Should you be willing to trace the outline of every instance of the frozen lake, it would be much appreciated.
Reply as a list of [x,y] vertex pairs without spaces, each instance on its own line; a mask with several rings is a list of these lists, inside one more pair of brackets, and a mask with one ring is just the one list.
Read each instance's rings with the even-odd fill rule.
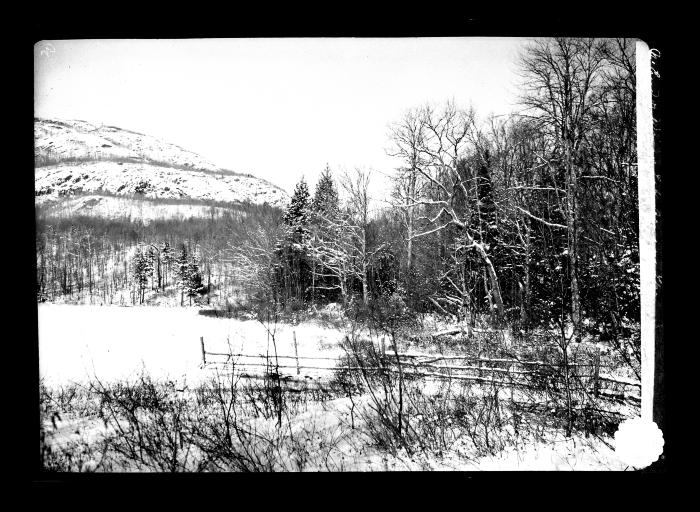
[[[95,375],[102,380],[110,380],[137,377],[143,368],[153,377],[165,378],[192,383],[202,377],[200,337],[204,336],[206,351],[228,352],[227,337],[234,353],[264,354],[267,348],[268,338],[265,327],[257,321],[216,318],[202,316],[193,308],[95,306],[38,304],[39,356],[40,376],[49,384],[87,381]],[[295,330],[300,356],[335,356],[340,354],[340,349],[334,346],[341,338],[341,332],[313,324],[306,324],[295,327],[279,323],[276,332],[277,347],[279,355],[294,355],[292,330]]]

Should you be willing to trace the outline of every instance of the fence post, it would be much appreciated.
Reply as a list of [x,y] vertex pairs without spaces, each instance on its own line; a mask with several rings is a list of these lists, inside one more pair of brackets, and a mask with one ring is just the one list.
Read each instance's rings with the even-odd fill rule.
[[293,340],[295,352],[297,375],[300,375],[300,371],[298,353],[296,334],[294,330],[293,333]]
[[201,336],[200,339],[201,348],[202,358],[203,365],[206,365],[206,360],[204,343],[203,336]]
[[599,380],[600,358],[600,349],[601,348],[597,347],[594,357],[594,368],[593,385],[593,389],[594,397],[598,398],[599,390]]

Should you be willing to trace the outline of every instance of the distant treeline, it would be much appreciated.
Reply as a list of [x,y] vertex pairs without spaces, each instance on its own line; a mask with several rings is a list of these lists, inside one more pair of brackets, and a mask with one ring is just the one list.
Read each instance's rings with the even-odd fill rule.
[[266,180],[257,177],[250,173],[237,172],[232,170],[220,168],[216,170],[204,169],[188,164],[181,164],[142,157],[120,157],[103,153],[98,149],[94,151],[88,151],[86,150],[84,154],[65,156],[59,152],[47,148],[39,151],[35,154],[35,167],[46,167],[60,165],[76,165],[88,162],[108,162],[136,164],[145,164],[154,166],[202,173],[217,176],[234,176],[250,178],[258,180],[282,191],[280,187]]
[[[234,295],[234,281],[231,276],[232,272],[226,256],[232,245],[242,244],[251,233],[259,229],[274,230],[279,222],[280,210],[266,205],[241,204],[221,217],[191,218],[180,220],[157,219],[147,223],[125,219],[112,219],[81,215],[56,217],[47,214],[43,207],[36,207],[37,295],[39,301],[66,300],[70,301],[112,303],[136,301],[139,283],[133,267],[143,249],[152,245],[160,251],[166,243],[174,251],[186,250],[187,254],[196,258],[202,274],[208,278],[208,291],[216,290],[216,296],[222,299]],[[154,294],[166,292],[167,285],[177,286],[175,273],[170,281],[162,282],[160,288],[156,287],[157,275],[149,277]]]
[[[102,190],[96,191],[77,191],[68,195],[72,198],[77,198],[91,196],[96,196],[139,201],[146,202],[156,205],[188,205],[208,207],[216,207],[241,212],[257,209],[258,205],[249,201],[234,202],[220,201],[209,199],[185,198],[155,198],[146,196],[142,194],[117,194]],[[43,216],[51,207],[51,202],[36,206],[36,210],[37,216]]]

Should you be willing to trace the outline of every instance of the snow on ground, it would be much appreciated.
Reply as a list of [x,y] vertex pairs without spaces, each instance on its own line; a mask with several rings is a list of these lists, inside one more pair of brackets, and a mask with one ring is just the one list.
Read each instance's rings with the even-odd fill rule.
[[84,121],[72,120],[49,120],[37,119],[35,123],[35,151],[39,154],[46,154],[56,158],[92,158],[99,159],[122,158],[134,158],[180,166],[184,166],[211,171],[218,171],[219,167],[206,160],[199,155],[151,136],[110,126],[97,126]]
[[593,437],[574,436],[568,439],[562,434],[551,440],[528,443],[516,447],[512,446],[495,455],[479,458],[463,469],[467,470],[500,471],[518,470],[537,471],[620,471],[632,469],[619,459],[614,450],[597,438]]
[[[551,471],[619,471],[632,470],[616,454],[611,447],[612,440],[578,435],[567,438],[561,432],[549,433],[546,439],[520,441],[495,454],[479,456],[470,445],[466,437],[441,453],[415,451],[412,455],[400,448],[395,455],[374,445],[366,435],[362,420],[357,417],[358,408],[369,404],[368,396],[355,397],[355,428],[351,429],[350,398],[338,398],[324,402],[310,400],[300,409],[287,417],[296,438],[305,440],[308,459],[303,471]],[[94,417],[80,417],[69,413],[63,415],[54,428],[51,421],[47,419],[44,425],[51,445],[55,447],[67,447],[69,443],[98,442],[102,436],[113,433],[113,429]],[[265,420],[259,418],[256,422],[257,428],[275,430],[276,418]],[[291,454],[283,460],[286,471],[296,471]]]
[[[206,317],[198,314],[195,308],[168,308],[38,304],[39,353],[40,375],[49,385],[89,381],[95,374],[99,379],[114,380],[137,377],[143,368],[155,379],[187,380],[188,385],[208,376],[212,371],[199,369],[201,358],[200,337],[204,337],[206,350],[213,352],[228,352],[227,337],[234,352],[254,355],[267,353],[268,339],[265,327],[255,320],[242,320]],[[342,333],[312,323],[294,327],[287,324],[278,324],[275,337],[279,355],[294,356],[293,334],[295,330],[299,356],[335,357],[342,353],[338,345]]]
[[250,202],[258,204],[266,203],[280,206],[287,203],[287,193],[256,178],[229,174],[215,174],[140,163],[106,161],[52,165],[37,168],[35,172],[35,195],[39,203],[75,193],[88,192],[100,192],[118,195],[128,195],[143,194],[145,198],[175,199],[190,198],[198,200],[209,200],[225,202]]
[[38,203],[79,192],[103,192],[122,195],[142,194],[151,198],[188,198],[229,202],[248,201],[259,204],[266,203],[279,206],[287,203],[287,193],[269,183],[252,176],[232,173],[217,166],[197,154],[147,135],[109,126],[96,126],[84,121],[67,121],[35,119],[35,154],[40,165],[35,172],[35,193]]
[[141,199],[109,196],[91,195],[72,197],[59,202],[47,204],[46,214],[55,217],[70,217],[76,215],[93,216],[110,219],[127,218],[132,221],[140,220],[147,224],[154,220],[168,219],[183,220],[190,218],[219,218],[227,213],[245,217],[245,213],[232,209],[215,206],[182,203],[174,204],[167,204]]
[[[215,375],[211,369],[201,369],[200,335],[204,337],[207,351],[235,352],[253,355],[264,354],[268,349],[268,334],[265,326],[256,321],[199,316],[197,308],[163,307],[135,307],[38,304],[40,375],[49,387],[75,382],[84,383],[96,376],[103,382],[137,378],[143,369],[155,380],[170,380],[192,386]],[[361,429],[350,429],[350,399],[337,398],[325,402],[309,401],[304,410],[296,412],[289,420],[297,435],[308,432],[311,453],[328,449],[328,442],[335,439],[328,467],[324,457],[311,458],[312,462],[305,470],[362,471],[427,470],[491,471],[510,470],[625,470],[629,469],[615,454],[610,439],[605,442],[595,437],[586,438],[579,435],[568,439],[560,432],[550,432],[547,439],[524,441],[493,455],[478,456],[470,445],[458,442],[440,456],[434,453],[417,453],[410,455],[401,451],[394,456],[371,444]],[[336,358],[343,354],[339,344],[343,332],[308,322],[296,326],[281,324],[267,326],[274,332],[279,355],[294,356],[293,332],[296,336],[299,356]],[[82,439],[93,439],[105,429],[101,422],[93,418],[73,417],[68,413],[53,428],[48,418],[45,424],[53,443],[63,444]],[[357,407],[368,403],[368,396],[354,398]],[[424,392],[439,388],[437,383],[425,382]],[[318,365],[333,365],[331,361],[319,361]]]

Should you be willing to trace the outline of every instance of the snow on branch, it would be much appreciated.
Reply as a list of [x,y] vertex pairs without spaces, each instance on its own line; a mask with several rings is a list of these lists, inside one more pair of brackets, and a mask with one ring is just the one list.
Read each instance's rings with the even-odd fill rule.
[[445,228],[454,223],[455,222],[451,221],[443,225],[437,227],[431,230],[412,235],[409,240],[411,240],[437,232]]
[[517,209],[531,218],[540,222],[548,226],[553,227],[565,229],[568,229],[565,225],[553,223],[547,221],[541,218],[537,217],[526,210],[518,206],[515,206]]

